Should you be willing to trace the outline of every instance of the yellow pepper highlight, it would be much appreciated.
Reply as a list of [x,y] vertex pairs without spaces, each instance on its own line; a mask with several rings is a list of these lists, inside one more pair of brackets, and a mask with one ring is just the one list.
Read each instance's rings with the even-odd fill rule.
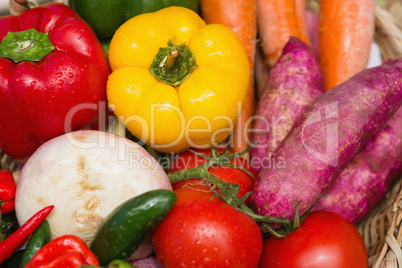
[[153,13],[141,14],[125,22],[116,32],[112,39],[108,54],[112,72],[108,79],[107,90],[109,105],[117,116],[132,134],[156,150],[163,152],[178,152],[190,147],[209,147],[218,142],[224,141],[230,133],[243,105],[249,82],[250,66],[244,49],[235,33],[226,26],[218,24],[207,24],[192,10],[181,7],[169,7]]

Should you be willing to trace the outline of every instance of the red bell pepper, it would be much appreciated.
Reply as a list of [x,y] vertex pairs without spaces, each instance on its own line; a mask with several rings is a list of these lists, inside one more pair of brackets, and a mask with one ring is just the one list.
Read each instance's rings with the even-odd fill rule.
[[15,200],[14,202],[15,197],[16,187],[13,175],[10,171],[7,171],[0,169],[0,210],[2,214],[6,214],[11,212],[14,210]]
[[25,268],[56,268],[60,267],[67,268],[78,268],[85,265],[99,266],[99,262],[93,252],[91,251],[83,240],[77,236],[73,235],[63,235],[52,240],[47,244],[42,247],[32,258],[26,265]]
[[55,206],[48,206],[38,212],[33,216],[26,222],[17,230],[10,235],[4,240],[0,242],[0,264],[5,260],[11,257],[14,251],[18,249],[24,242],[28,240],[29,237],[47,217],[54,207]]
[[30,9],[17,16],[4,16],[0,18],[0,149],[13,158],[24,161],[42,144],[50,139],[68,132],[86,127],[96,121],[100,110],[106,106],[106,84],[110,69],[106,56],[97,37],[87,23],[83,21],[75,11],[66,5],[55,3],[51,3]]

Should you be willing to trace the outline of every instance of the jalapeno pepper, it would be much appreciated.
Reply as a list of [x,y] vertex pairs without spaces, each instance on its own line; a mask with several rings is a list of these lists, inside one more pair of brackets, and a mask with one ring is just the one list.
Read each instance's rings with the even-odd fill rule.
[[97,257],[101,265],[106,265],[116,259],[127,259],[137,249],[156,227],[168,214],[172,208],[176,200],[176,194],[172,191],[160,189],[158,190],[149,191],[128,200],[113,210],[102,223],[91,242],[90,248]]

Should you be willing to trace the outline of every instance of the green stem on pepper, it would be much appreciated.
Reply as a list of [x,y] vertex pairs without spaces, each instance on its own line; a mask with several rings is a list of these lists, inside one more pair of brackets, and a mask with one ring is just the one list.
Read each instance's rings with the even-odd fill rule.
[[160,48],[151,65],[149,69],[155,78],[160,81],[174,86],[178,86],[188,78],[193,70],[197,68],[194,55],[185,44],[179,46],[173,45],[170,41],[167,47]]
[[0,44],[0,57],[8,58],[9,59],[16,63],[23,61],[39,61],[51,52],[55,48],[48,37],[48,33],[43,33],[39,32],[35,29],[29,29],[29,30],[17,32],[8,32],[7,34]]

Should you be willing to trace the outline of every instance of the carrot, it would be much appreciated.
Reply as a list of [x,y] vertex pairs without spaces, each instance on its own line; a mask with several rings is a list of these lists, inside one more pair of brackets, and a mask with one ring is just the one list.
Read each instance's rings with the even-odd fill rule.
[[354,1],[348,0],[327,0],[321,2],[319,14],[319,60],[323,75],[324,89],[327,91],[339,84],[344,82],[359,72],[365,69],[368,62],[370,50],[374,35],[375,17],[375,1],[371,0]]
[[255,108],[254,77],[254,65],[256,46],[257,24],[257,13],[255,0],[244,0],[240,1],[226,0],[201,0],[200,6],[201,8],[201,17],[208,23],[218,23],[226,25],[236,33],[244,47],[248,57],[251,71],[250,76],[250,82],[246,98],[240,115],[235,125],[232,135],[231,148],[233,152],[239,152],[245,150],[249,145],[249,135],[248,130],[251,125],[250,120],[254,113]]
[[306,38],[311,44],[311,39],[310,41],[309,36],[306,18],[306,11],[307,13],[306,4],[307,0],[295,0],[296,16],[298,25],[301,35],[302,36]]
[[294,36],[298,38],[308,45],[310,44],[308,38],[307,31],[303,22],[303,25],[299,25],[299,20],[296,14],[296,5],[300,10],[303,6],[302,1],[288,0],[256,0],[257,6],[257,15],[259,38],[260,38],[263,50],[266,56],[266,62],[272,66],[280,56],[285,45],[291,36]]

